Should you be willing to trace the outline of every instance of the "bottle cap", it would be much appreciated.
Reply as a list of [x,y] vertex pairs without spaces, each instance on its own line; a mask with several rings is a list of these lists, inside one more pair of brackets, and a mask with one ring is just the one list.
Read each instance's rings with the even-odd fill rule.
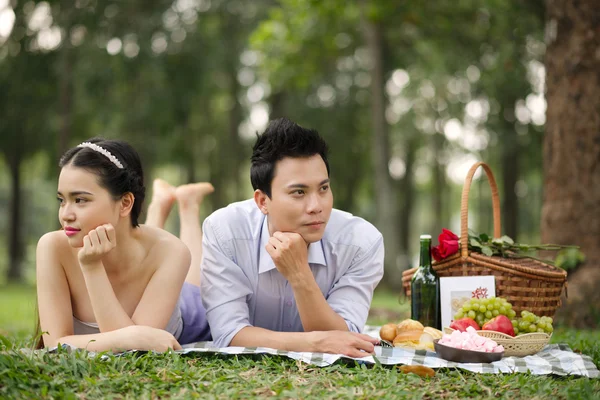
[[420,239],[423,240],[421,239],[426,239],[431,240],[431,235],[427,234],[422,234],[424,235],[420,235]]

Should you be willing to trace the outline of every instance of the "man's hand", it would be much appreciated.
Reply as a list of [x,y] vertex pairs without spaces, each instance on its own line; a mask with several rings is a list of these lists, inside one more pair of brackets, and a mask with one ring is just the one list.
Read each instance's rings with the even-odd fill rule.
[[320,332],[313,332],[314,336],[314,347],[316,352],[336,354],[342,354],[356,358],[360,358],[368,356],[374,353],[374,346],[379,343],[379,340],[368,335],[344,331],[324,331]]
[[100,262],[103,256],[104,256],[114,248],[117,246],[116,237],[116,233],[114,227],[110,224],[106,224],[97,227],[89,232],[83,239],[83,246],[78,253],[78,258],[82,268],[88,268]]
[[299,233],[281,232],[277,231],[269,240],[266,249],[272,258],[276,267],[283,276],[291,283],[298,279],[303,279],[307,273],[310,274],[310,269],[308,265],[308,253],[307,244]]

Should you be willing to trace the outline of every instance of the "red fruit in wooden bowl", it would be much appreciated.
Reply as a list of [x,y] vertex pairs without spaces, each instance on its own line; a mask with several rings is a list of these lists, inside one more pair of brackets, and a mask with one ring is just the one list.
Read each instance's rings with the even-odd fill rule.
[[514,329],[510,319],[504,315],[498,315],[498,316],[490,320],[482,326],[482,330],[496,331],[507,334],[514,337],[515,335]]
[[455,320],[450,324],[450,328],[461,331],[462,332],[466,332],[466,328],[469,326],[473,327],[476,330],[480,330],[480,328],[476,321],[471,318],[466,317],[456,320]]

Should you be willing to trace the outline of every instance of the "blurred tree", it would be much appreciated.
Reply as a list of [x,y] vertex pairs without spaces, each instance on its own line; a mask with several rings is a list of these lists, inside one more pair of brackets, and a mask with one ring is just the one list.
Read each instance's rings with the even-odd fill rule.
[[56,86],[51,67],[56,60],[55,54],[38,51],[34,52],[29,51],[35,44],[35,39],[28,35],[27,14],[23,9],[28,4],[18,3],[14,10],[16,16],[12,34],[3,45],[9,50],[0,64],[0,85],[3,89],[0,98],[1,121],[0,126],[0,150],[9,168],[10,178],[10,205],[7,211],[10,216],[8,238],[8,261],[7,280],[12,281],[21,281],[23,277],[22,262],[24,257],[23,212],[28,203],[22,196],[23,190],[21,168],[27,157],[46,147],[46,143],[53,141],[52,116]]
[[365,41],[371,62],[370,71],[371,80],[370,84],[371,126],[371,134],[373,141],[371,147],[375,188],[375,195],[377,214],[376,225],[381,231],[385,239],[386,249],[385,256],[386,274],[386,283],[395,288],[400,287],[402,279],[401,270],[398,265],[399,259],[399,245],[397,217],[397,203],[394,186],[389,172],[390,154],[390,147],[389,128],[385,116],[388,103],[385,93],[386,80],[385,59],[384,49],[388,47],[386,43],[381,22],[378,17],[385,11],[375,8],[380,4],[364,0],[361,9],[361,18],[364,31]]
[[[252,130],[260,130],[266,117],[287,116],[300,123],[318,129],[332,146],[330,159],[336,206],[372,220],[385,235],[387,257],[385,285],[398,286],[400,269],[409,267],[418,235],[413,231],[435,233],[455,220],[458,209],[457,169],[479,157],[491,163],[502,186],[506,233],[521,231],[536,235],[541,197],[540,147],[543,122],[520,118],[529,103],[531,63],[543,55],[540,1],[504,0],[477,1],[395,2],[380,0],[354,2],[306,0],[220,1],[59,0],[19,3],[27,20],[35,10],[42,24],[35,30],[18,21],[10,41],[43,39],[45,46],[20,46],[23,57],[48,56],[49,83],[55,86],[44,127],[58,138],[42,149],[54,160],[63,149],[91,136],[119,137],[128,140],[140,151],[149,180],[157,170],[167,174],[169,179],[187,181],[210,179],[218,190],[206,200],[213,209],[242,198]],[[484,189],[473,225],[489,230],[489,200]],[[0,48],[0,69],[18,68],[13,45]],[[30,69],[10,77],[37,86],[37,71]],[[532,200],[516,204],[516,186]],[[49,43],[47,34],[58,30],[60,41]],[[40,19],[47,4],[52,19]],[[540,102],[542,89],[533,96]]]
[[600,59],[597,52],[600,47],[600,33],[598,22],[600,18],[600,9],[596,1],[590,0],[577,2],[548,0],[547,33],[548,48],[546,56],[548,108],[546,134],[544,145],[544,203],[542,215],[542,241],[546,243],[578,244],[586,257],[586,263],[569,277],[569,298],[558,314],[574,325],[579,326],[598,326],[600,319],[598,308],[600,293],[598,289],[600,278],[600,98]]
[[[262,70],[271,85],[272,101],[276,108],[276,113],[282,114],[282,94],[296,89],[306,93],[306,102],[312,109],[298,122],[309,121],[308,125],[318,128],[332,146],[332,155],[330,159],[336,182],[343,182],[348,192],[335,189],[341,196],[336,202],[337,207],[351,207],[359,204],[356,199],[361,184],[360,177],[375,177],[367,180],[369,188],[373,189],[367,197],[376,199],[373,210],[360,213],[366,217],[375,217],[375,225],[383,231],[386,242],[386,283],[391,282],[394,287],[400,284],[400,270],[396,267],[399,243],[397,237],[396,204],[393,196],[394,190],[388,170],[389,158],[388,128],[385,118],[386,98],[384,93],[385,81],[383,43],[372,42],[371,50],[378,51],[374,59],[363,44],[367,38],[383,41],[381,34],[374,36],[370,35],[372,24],[368,17],[364,18],[366,30],[364,37],[357,28],[361,21],[360,9],[355,4],[336,1],[326,2],[287,0],[281,2],[282,8],[271,9],[270,18],[262,23],[252,36],[253,47],[264,54]],[[357,126],[363,126],[362,118],[371,119],[371,129],[364,125],[362,132],[370,132],[363,141],[358,134]],[[287,116],[300,114],[289,105],[293,96],[285,96]],[[357,168],[348,168],[348,157],[359,152]],[[326,118],[319,122],[318,106],[328,109]],[[373,111],[360,114],[370,98]],[[377,101],[365,91],[369,88],[378,95]],[[378,167],[377,174],[370,173],[374,165]],[[352,212],[358,212],[351,208],[344,208]]]
[[[355,79],[349,85],[356,88],[356,96],[349,98],[357,104],[352,108],[371,120],[371,128],[364,127],[371,156],[363,154],[365,177],[372,176],[368,197],[374,197],[375,212],[366,215],[380,215],[373,220],[386,236],[386,283],[396,287],[399,275],[398,260],[403,268],[408,266],[414,198],[425,191],[431,200],[425,219],[416,220],[418,231],[437,231],[448,224],[452,214],[446,172],[451,160],[464,154],[476,154],[491,163],[506,188],[502,191],[505,226],[516,237],[519,218],[515,187],[520,175],[519,161],[524,147],[535,150],[535,141],[521,139],[530,135],[529,127],[516,134],[515,103],[525,98],[532,90],[527,74],[528,62],[542,55],[529,53],[531,38],[540,38],[542,29],[540,1],[525,3],[519,0],[511,2],[491,1],[483,7],[477,2],[396,3],[374,0],[353,4],[334,2],[304,2],[284,0],[254,32],[253,45],[264,54],[263,69],[277,101],[273,101],[281,114],[281,94],[300,89],[308,91],[307,97],[321,97],[333,89],[333,110],[342,118],[339,98],[348,72],[353,70]],[[458,121],[463,134],[448,141],[445,126],[451,120]],[[489,230],[489,200],[483,197],[479,223]],[[417,183],[413,176],[425,166],[432,169],[429,177],[421,173]],[[349,151],[340,140],[333,139],[340,152]],[[288,113],[294,113],[289,104],[289,93],[286,102]],[[396,174],[394,186],[390,176],[392,168]],[[331,112],[330,121],[336,121],[336,116]],[[528,167],[535,168],[535,162],[528,162]],[[346,42],[345,46],[330,46],[342,42]]]

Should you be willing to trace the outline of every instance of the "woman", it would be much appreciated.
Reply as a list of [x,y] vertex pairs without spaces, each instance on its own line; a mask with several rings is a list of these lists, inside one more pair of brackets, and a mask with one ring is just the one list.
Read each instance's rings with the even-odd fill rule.
[[[175,189],[163,181],[155,180],[153,198],[148,210],[147,224],[141,226],[138,221],[145,195],[142,166],[137,152],[124,141],[93,139],[65,152],[59,163],[61,170],[58,183],[59,219],[63,229],[45,234],[38,243],[36,257],[38,305],[43,344],[49,348],[64,343],[94,351],[134,349],[164,351],[170,348],[179,349],[181,344],[211,339],[200,297],[199,280],[202,235],[198,218],[198,210],[203,197],[214,189],[207,183],[180,186]],[[176,198],[182,223],[181,240],[161,229]]]

